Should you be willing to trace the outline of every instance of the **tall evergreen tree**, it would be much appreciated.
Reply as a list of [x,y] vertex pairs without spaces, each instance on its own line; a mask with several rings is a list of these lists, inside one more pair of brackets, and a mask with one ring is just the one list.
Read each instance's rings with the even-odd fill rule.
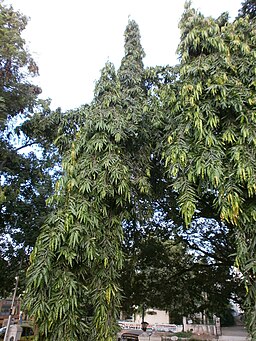
[[38,67],[29,53],[26,47],[25,40],[22,38],[21,33],[26,27],[28,21],[27,17],[16,11],[10,6],[6,6],[1,0],[0,7],[0,26],[1,30],[0,45],[0,122],[0,128],[2,128],[8,116],[14,116],[26,110],[33,107],[36,97],[42,90],[28,81],[28,76],[31,77],[38,75]]
[[[141,45],[140,38],[140,33],[138,25],[134,20],[129,20],[128,24],[124,32],[125,42],[124,46],[125,54],[121,62],[121,64],[117,74],[120,84],[120,89],[122,110],[122,114],[130,124],[127,127],[127,134],[128,138],[125,142],[124,146],[130,157],[130,162],[132,163],[134,179],[138,178],[138,193],[143,192],[148,192],[149,188],[149,173],[150,151],[149,122],[149,116],[145,109],[147,108],[147,91],[145,83],[145,71],[143,63],[143,58],[145,57],[145,53]],[[134,190],[134,195],[136,195],[136,186]]]
[[[130,213],[136,205],[138,193],[148,191],[147,177],[143,174],[144,165],[134,161],[139,150],[133,151],[140,138],[140,127],[142,119],[141,103],[145,100],[141,98],[141,79],[136,72],[131,72],[137,62],[141,68],[141,50],[136,56],[136,46],[131,50],[126,49],[127,64],[122,63],[118,78],[112,63],[107,63],[96,86],[94,99],[90,107],[82,108],[80,113],[85,121],[74,139],[71,149],[63,158],[63,167],[64,173],[57,185],[56,192],[51,201],[56,209],[48,219],[33,251],[31,267],[28,272],[28,283],[26,297],[26,306],[39,328],[39,339],[50,340],[67,339],[71,341],[79,339],[94,340],[113,340],[117,331],[117,315],[120,304],[119,275],[123,260],[122,251],[123,229],[123,220],[130,220]],[[129,32],[125,45],[127,47],[134,38]],[[136,58],[129,61],[131,51]]]
[[165,128],[166,133],[161,143],[168,174],[173,181],[174,188],[179,194],[179,203],[182,214],[187,224],[191,221],[198,204],[198,199],[208,193],[212,193],[215,198],[214,205],[219,210],[221,219],[236,227],[237,243],[237,263],[244,276],[247,289],[247,296],[245,305],[249,330],[253,338],[256,338],[256,325],[255,302],[256,295],[255,278],[255,215],[256,168],[255,155],[255,43],[256,32],[255,23],[247,18],[237,20],[232,23],[226,22],[223,26],[223,16],[218,20],[205,17],[191,8],[188,2],[185,11],[180,23],[181,35],[181,42],[179,46],[180,60],[179,78],[175,87],[165,89],[162,98],[165,98],[164,106],[169,118],[169,123]]
[[[56,340],[64,338],[71,340],[83,339],[100,340],[111,340],[115,331],[116,317],[115,306],[113,302],[118,303],[117,270],[121,267],[122,259],[120,248],[122,237],[122,231],[121,226],[122,216],[118,207],[123,206],[123,201],[129,200],[129,189],[125,180],[129,170],[123,165],[120,159],[122,154],[116,143],[119,137],[121,126],[118,117],[118,110],[114,109],[119,97],[117,89],[115,72],[112,65],[108,64],[102,71],[102,76],[95,89],[95,99],[90,110],[82,113],[86,120],[86,124],[77,135],[71,150],[63,160],[64,174],[59,183],[53,201],[57,208],[53,215],[49,218],[39,238],[33,253],[33,260],[28,275],[28,283],[27,306],[39,327],[39,334],[43,339]],[[92,323],[86,322],[89,314],[92,318]],[[119,193],[119,203],[116,207],[117,193]],[[45,276],[40,276],[44,268]]]
[[248,15],[250,19],[254,19],[256,16],[256,1],[254,0],[246,0],[242,2],[242,6],[240,10],[239,9],[238,17],[244,17]]
[[138,25],[134,20],[129,20],[127,27],[126,27],[124,35],[125,39],[125,43],[124,47],[125,53],[118,71],[118,77],[120,81],[121,88],[122,104],[124,109],[129,116],[130,120],[132,120],[136,123],[142,119],[141,104],[146,98],[145,73],[143,62],[143,58],[145,57],[145,53],[141,45],[140,38],[140,33]]
[[52,165],[49,150],[44,150],[43,157],[39,158],[34,152],[23,154],[24,148],[42,142],[42,136],[37,136],[36,140],[32,140],[28,137],[36,127],[32,125],[22,133],[18,122],[28,120],[32,116],[34,109],[42,111],[39,104],[38,95],[42,90],[31,82],[33,76],[38,76],[38,68],[31,55],[22,36],[28,21],[27,17],[0,1],[0,125],[0,231],[1,241],[0,245],[1,281],[0,295],[4,297],[8,296],[13,288],[9,285],[19,273],[20,279],[20,290],[24,290],[25,271],[29,261],[29,255],[39,233],[39,229],[49,210],[45,203],[45,199],[52,193],[52,178],[49,174],[49,169]]
[[[248,255],[253,255],[254,247],[244,244],[248,238],[255,238],[252,223],[255,215],[253,205],[255,193],[254,130],[255,91],[253,61],[255,41],[254,28],[251,33],[248,19],[241,19],[232,24],[227,23],[227,16],[223,15],[217,20],[205,18],[188,6],[180,23],[182,37],[179,49],[182,63],[176,68],[151,70],[151,80],[146,79],[143,63],[144,52],[141,46],[138,25],[131,19],[125,31],[125,54],[117,74],[112,63],[107,63],[96,86],[94,99],[90,106],[84,106],[73,114],[80,118],[71,130],[72,141],[57,139],[63,151],[63,175],[56,186],[55,194],[49,202],[54,210],[45,223],[31,257],[32,263],[28,272],[28,284],[25,298],[26,306],[39,328],[39,340],[111,340],[115,338],[117,313],[121,303],[119,283],[123,260],[123,227],[129,235],[130,229],[142,224],[150,220],[150,214],[161,207],[169,217],[182,215],[186,224],[190,223],[195,211],[201,204],[199,198],[212,197],[222,219],[236,226],[236,233],[241,243],[238,249],[238,262],[247,280],[248,290],[248,312],[251,333],[254,334],[254,314],[251,308],[254,302],[254,264]],[[146,278],[150,281],[150,273],[146,266],[148,251],[154,242],[157,250],[169,250],[168,259],[173,259],[175,254],[184,256],[184,264],[187,258],[182,245],[173,251],[173,244],[169,242],[166,249],[161,241],[143,235],[141,242],[146,262],[141,262]],[[148,97],[148,88],[156,77],[158,83],[152,87],[152,97]],[[180,206],[170,211],[168,199],[174,208],[177,199]],[[152,118],[151,107],[158,113]],[[167,170],[163,175],[164,164]]]

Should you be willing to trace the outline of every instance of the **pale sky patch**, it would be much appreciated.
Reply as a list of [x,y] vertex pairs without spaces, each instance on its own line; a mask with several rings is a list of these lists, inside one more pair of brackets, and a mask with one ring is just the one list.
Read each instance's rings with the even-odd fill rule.
[[[95,0],[9,0],[4,3],[11,3],[15,9],[30,17],[30,21],[24,34],[30,50],[38,64],[41,76],[34,82],[41,86],[43,91],[42,98],[52,98],[52,109],[60,107],[64,110],[75,108],[92,100],[95,82],[99,78],[100,72],[107,60],[112,61],[118,69],[123,55],[124,39],[123,35],[129,16],[137,22],[140,28],[142,45],[146,53],[144,61],[145,66],[175,64],[177,57],[175,53],[179,42],[179,34],[178,23],[184,8],[183,0]],[[206,16],[211,15],[216,18],[223,12],[228,11],[231,18],[235,17],[241,5],[241,0],[195,0],[191,3]]]

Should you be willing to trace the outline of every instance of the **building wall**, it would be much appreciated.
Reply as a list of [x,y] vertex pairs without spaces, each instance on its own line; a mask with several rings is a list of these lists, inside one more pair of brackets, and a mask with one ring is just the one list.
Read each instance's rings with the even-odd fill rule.
[[[150,324],[157,324],[155,323],[164,324],[169,324],[169,313],[165,311],[154,309],[147,309],[145,313],[144,320]],[[142,316],[136,313],[134,322],[137,323],[141,323],[142,321]]]
[[[12,300],[11,298],[9,299],[1,299],[0,302],[0,327],[4,325],[4,321],[7,321],[8,317],[9,317]],[[18,299],[16,299],[14,303],[15,307],[14,315],[13,316],[14,320],[18,320],[19,319],[20,307],[20,303]]]

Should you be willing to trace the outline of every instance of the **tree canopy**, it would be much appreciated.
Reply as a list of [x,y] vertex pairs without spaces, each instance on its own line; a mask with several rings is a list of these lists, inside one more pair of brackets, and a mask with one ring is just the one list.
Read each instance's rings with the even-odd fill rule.
[[0,54],[0,98],[1,102],[0,113],[0,121],[3,126],[7,116],[15,116],[18,112],[23,112],[28,108],[32,108],[36,97],[42,90],[28,81],[28,78],[38,74],[38,68],[36,64],[28,51],[27,51],[24,39],[22,39],[21,34],[27,24],[27,17],[18,12],[13,10],[12,6],[9,7],[0,2],[0,9],[1,45]]
[[250,19],[252,19],[256,17],[256,4],[254,0],[246,0],[242,2],[242,6],[240,10],[239,9],[238,17],[242,17],[249,16]]
[[[4,297],[9,296],[15,275],[20,274],[20,290],[24,290],[25,282],[25,271],[29,263],[29,255],[34,245],[41,226],[47,215],[49,210],[44,200],[52,193],[52,184],[53,180],[48,171],[53,166],[47,151],[41,158],[32,151],[23,154],[24,148],[36,144],[29,137],[36,125],[32,125],[25,131],[21,126],[23,121],[28,120],[35,110],[41,111],[41,103],[45,102],[38,99],[41,89],[32,83],[33,77],[38,75],[38,68],[27,48],[24,40],[21,35],[26,26],[28,21],[27,17],[13,10],[12,6],[6,6],[1,0],[0,5],[0,128],[0,174],[1,178],[0,189],[0,225],[1,243],[0,247],[1,267],[1,282],[0,295]],[[37,137],[36,141],[42,141],[41,135]]]
[[179,79],[172,88],[163,87],[159,95],[163,100],[164,113],[168,115],[168,123],[163,127],[165,134],[161,143],[167,171],[172,179],[174,188],[179,194],[178,202],[186,224],[189,224],[196,210],[199,198],[210,192],[214,195],[213,205],[218,210],[222,220],[236,226],[237,244],[237,264],[246,279],[247,295],[246,302],[250,332],[255,336],[256,328],[255,302],[254,269],[255,250],[254,245],[255,235],[254,231],[256,178],[255,159],[255,39],[255,20],[251,20],[247,17],[238,19],[231,23],[227,22],[225,14],[216,20],[211,17],[207,18],[193,10],[188,3],[180,23],[181,35],[181,41],[178,49],[180,57]]
[[[143,52],[138,41],[139,33],[136,22],[130,21],[126,30],[125,55],[117,75],[112,64],[107,63],[95,88],[95,98],[89,108],[82,108],[80,114],[84,119],[84,124],[77,133],[70,150],[66,152],[63,158],[63,166],[64,174],[57,184],[56,191],[50,202],[57,207],[47,221],[33,251],[32,264],[28,272],[27,307],[39,325],[39,334],[44,338],[54,340],[65,338],[72,340],[83,338],[90,340],[112,340],[117,330],[118,307],[120,303],[119,276],[123,261],[122,252],[122,222],[129,217],[130,211],[135,210],[138,194],[148,191],[148,185],[144,169],[149,158],[143,145],[146,141],[141,138],[141,123],[143,118],[140,109],[146,95],[141,77],[137,72],[143,72],[142,56]],[[82,319],[89,315],[91,320]],[[64,280],[61,274],[65,274]]]
[[[27,285],[24,300],[26,308],[38,327],[38,340],[113,340],[117,331],[117,318],[121,308],[129,313],[134,305],[149,304],[172,311],[175,318],[182,314],[206,310],[212,313],[223,313],[231,298],[239,300],[244,294],[240,289],[240,281],[231,271],[233,263],[243,273],[246,290],[244,305],[250,334],[255,337],[256,329],[255,296],[255,194],[256,190],[255,129],[255,18],[243,9],[235,21],[230,23],[226,12],[218,18],[206,17],[186,3],[185,10],[180,22],[181,40],[178,49],[179,65],[144,68],[143,59],[145,54],[140,42],[139,28],[135,20],[129,20],[125,33],[124,56],[117,72],[112,62],[107,62],[96,85],[93,102],[66,113],[50,110],[48,101],[38,100],[39,89],[28,81],[28,76],[39,73],[37,67],[27,50],[20,35],[28,20],[10,7],[1,6],[1,22],[3,33],[1,68],[2,79],[1,102],[1,152],[4,156],[1,166],[1,232],[11,235],[12,242],[1,245],[1,262],[5,267],[5,273],[25,262],[27,267],[29,253],[34,245],[27,277]],[[12,137],[15,132],[22,135],[26,145],[39,145],[42,157],[32,153],[25,155],[13,146]],[[9,134],[10,118],[14,118],[22,114],[23,123]],[[54,179],[52,172],[61,165],[61,174],[52,193]],[[24,217],[32,217],[28,224]]]

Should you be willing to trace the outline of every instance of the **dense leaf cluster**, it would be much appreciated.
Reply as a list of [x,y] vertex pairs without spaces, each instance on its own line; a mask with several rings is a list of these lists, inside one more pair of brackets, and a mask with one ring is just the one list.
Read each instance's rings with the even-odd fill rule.
[[238,19],[231,23],[218,20],[204,17],[188,6],[180,22],[180,26],[182,38],[179,47],[180,59],[179,80],[170,90],[165,88],[159,94],[169,118],[169,123],[163,127],[165,135],[161,143],[164,147],[163,154],[169,175],[173,180],[173,186],[179,194],[178,200],[184,220],[188,224],[191,220],[198,205],[198,200],[210,192],[214,195],[213,206],[219,211],[221,219],[236,226],[238,245],[237,264],[245,276],[248,293],[247,297],[249,326],[251,332],[255,335],[255,328],[256,317],[254,307],[256,294],[254,285],[255,275],[254,261],[255,257],[255,235],[254,231],[256,182],[255,153],[256,140],[255,129],[255,59],[256,55],[255,48],[256,27],[255,20],[251,20],[247,17]]
[[[1,209],[1,232],[11,235],[12,242],[5,241],[1,246],[1,263],[5,268],[4,275],[11,269],[16,272],[22,260],[25,264],[43,221],[43,226],[31,256],[31,264],[28,271],[25,306],[38,326],[38,340],[114,340],[117,330],[117,320],[120,309],[130,314],[135,306],[153,306],[171,311],[175,322],[181,315],[205,311],[209,315],[226,313],[231,298],[238,301],[245,294],[240,289],[241,278],[232,271],[236,253],[236,265],[243,274],[247,291],[244,303],[250,332],[255,338],[256,328],[255,299],[255,196],[256,192],[255,127],[255,56],[256,31],[254,15],[246,16],[245,9],[233,23],[229,22],[226,12],[218,18],[205,17],[186,3],[185,10],[180,22],[181,40],[178,50],[181,62],[174,67],[164,66],[144,69],[143,58],[145,54],[141,45],[138,25],[131,19],[125,31],[125,53],[118,71],[109,61],[104,67],[95,88],[94,99],[91,104],[65,113],[58,109],[53,113],[49,108],[49,101],[37,101],[38,88],[27,82],[26,76],[39,72],[24,45],[19,33],[26,27],[26,18],[1,4],[2,43],[0,72],[2,76],[0,89],[2,130],[0,150],[3,156],[0,169],[2,178],[0,197]],[[25,146],[40,145],[42,158],[32,153],[27,156],[22,155],[12,146],[10,137],[6,133],[8,115],[14,117],[19,113],[26,114],[29,109],[32,115],[15,131],[26,137]],[[56,183],[54,193],[45,205],[45,199],[51,195],[53,178],[49,174],[49,168],[59,164],[62,160],[62,175]],[[13,44],[7,45],[8,38]]]
[[256,17],[256,5],[255,0],[246,0],[242,2],[242,6],[240,10],[239,9],[238,17],[242,17],[249,16],[250,19],[252,19]]
[[36,97],[41,92],[40,88],[32,84],[28,80],[27,78],[38,74],[38,68],[34,61],[26,49],[25,42],[21,37],[21,33],[25,28],[27,24],[27,18],[19,12],[14,11],[12,7],[8,7],[0,3],[0,27],[1,31],[0,68],[0,123],[3,124],[8,116],[14,116],[19,112],[23,112],[27,107],[32,108]]
[[49,174],[49,168],[53,168],[49,151],[42,158],[31,151],[22,155],[24,148],[32,145],[42,139],[38,135],[35,141],[30,140],[28,136],[36,126],[31,125],[27,131],[22,132],[20,125],[34,109],[39,110],[37,97],[41,90],[31,82],[32,77],[38,75],[38,68],[27,49],[25,42],[21,35],[27,24],[27,18],[19,12],[14,11],[11,6],[5,6],[1,0],[0,7],[0,175],[1,179],[0,188],[0,230],[1,240],[0,247],[1,269],[1,281],[0,296],[7,297],[12,290],[12,284],[16,275],[20,274],[20,290],[24,289],[25,283],[25,271],[29,262],[29,255],[34,245],[41,226],[49,211],[44,200],[52,193],[52,185],[53,179]]
[[[170,236],[162,240],[157,234],[140,236],[139,226],[144,222],[148,226],[151,213],[163,209],[167,217],[183,217],[186,226],[190,223],[197,209],[209,205],[215,209],[215,215],[233,227],[239,240],[237,262],[247,278],[248,293],[247,298],[250,329],[254,333],[254,316],[251,308],[254,302],[253,269],[253,264],[248,257],[254,249],[246,242],[254,236],[250,223],[254,220],[255,172],[255,83],[255,28],[247,17],[228,23],[226,13],[216,20],[198,13],[187,4],[180,26],[181,32],[181,42],[179,46],[180,64],[175,68],[154,68],[144,71],[142,60],[144,53],[139,41],[138,25],[129,21],[125,34],[125,55],[117,74],[111,64],[106,64],[95,90],[95,98],[92,104],[81,112],[84,122],[74,137],[70,150],[65,155],[63,161],[64,175],[58,183],[52,202],[56,209],[44,228],[35,248],[29,273],[27,297],[28,307],[39,325],[40,331],[46,338],[56,339],[68,334],[70,341],[82,335],[90,339],[112,339],[115,332],[116,309],[120,303],[118,284],[122,260],[121,242],[123,237],[122,225],[128,233],[126,268],[122,276],[131,276],[131,285],[123,286],[125,294],[129,293],[140,304],[145,296],[145,291],[151,292],[149,303],[175,310],[174,301],[160,291],[163,282],[171,290],[172,277],[176,278],[175,299],[182,301],[183,313],[206,309],[201,292],[206,292],[211,301],[214,293],[215,301],[226,305],[235,289],[227,286],[231,282],[230,263],[226,264],[220,250],[215,254],[215,263],[210,265],[209,250],[205,251],[198,264],[196,259],[187,255],[187,241],[170,240]],[[68,293],[58,290],[63,283],[59,278],[59,271],[64,272],[67,283],[72,290]],[[208,278],[207,283],[214,283],[215,291],[205,287],[202,278]],[[156,265],[147,250],[153,251],[161,265]],[[83,321],[83,315],[88,316],[90,310],[91,320],[77,325],[76,320]],[[207,306],[212,312],[217,312],[217,305]],[[223,277],[220,282],[216,282],[216,276]],[[212,271],[205,271],[211,265]],[[191,302],[192,291],[195,296]],[[200,290],[196,290],[200,281]],[[126,303],[131,306],[132,300]]]
[[[135,210],[135,205],[140,194],[148,191],[149,184],[145,170],[149,157],[141,127],[143,119],[142,105],[146,98],[146,94],[141,77],[143,72],[142,51],[139,47],[139,33],[137,25],[132,21],[128,25],[126,32],[128,42],[132,41],[135,32],[134,49],[128,49],[117,74],[112,63],[107,63],[95,88],[95,97],[90,107],[82,108],[79,113],[85,121],[75,135],[71,147],[63,156],[63,177],[57,182],[55,194],[50,201],[56,208],[45,225],[32,254],[32,264],[28,272],[27,307],[39,326],[39,333],[43,338],[54,340],[65,338],[76,340],[80,338],[91,340],[112,340],[117,330],[118,308],[120,304],[119,274],[122,267],[123,259],[121,246],[123,237],[122,222],[129,219],[130,211]],[[140,69],[141,76],[137,77]],[[65,274],[65,281],[61,274]]]

